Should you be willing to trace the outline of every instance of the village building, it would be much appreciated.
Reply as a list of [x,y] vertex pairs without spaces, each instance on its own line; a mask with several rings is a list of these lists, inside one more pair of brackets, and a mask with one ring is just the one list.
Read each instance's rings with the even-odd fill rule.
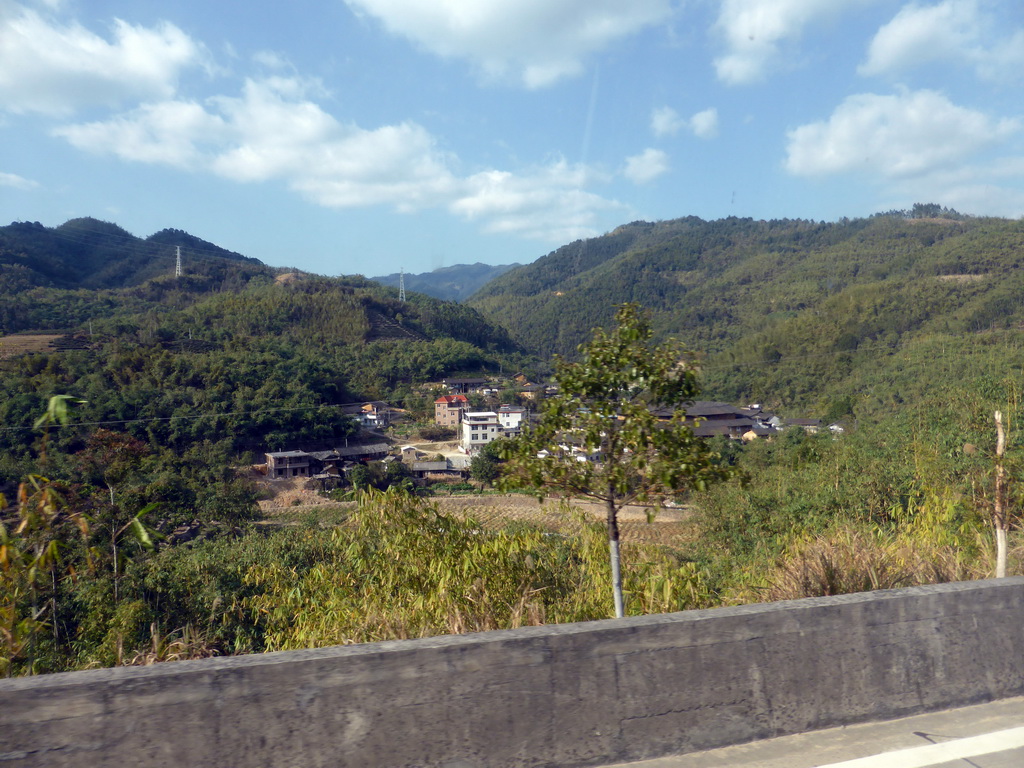
[[445,378],[442,383],[454,394],[463,394],[478,391],[490,382],[485,378]]
[[545,385],[537,384],[530,384],[522,387],[520,391],[521,396],[530,400],[537,401],[543,398],[549,389]]
[[387,442],[352,445],[323,451],[301,451],[297,450],[266,453],[267,478],[278,479],[298,477],[311,477],[324,474],[339,475],[343,465],[347,462],[377,460],[387,457],[391,449]]
[[361,427],[368,429],[384,429],[390,424],[391,416],[391,412],[390,408],[386,403],[380,402],[369,402],[361,405],[358,415]]
[[447,427],[457,427],[462,419],[463,412],[469,408],[469,402],[465,395],[462,394],[439,396],[435,401],[435,422],[438,426]]
[[341,460],[358,461],[380,460],[385,458],[390,454],[391,448],[387,442],[381,442],[377,443],[348,445],[334,449],[334,452],[338,455]]
[[[734,439],[750,440],[755,438],[772,436],[777,430],[769,422],[770,415],[762,411],[758,405],[745,408],[722,402],[710,401],[696,401],[685,407],[685,422],[692,430],[695,436],[702,437],[724,436]],[[669,420],[675,412],[671,409],[655,409],[654,412],[660,419]]]
[[526,409],[518,406],[501,405],[497,412],[498,418],[505,436],[512,436],[520,434],[522,429],[522,425],[526,417]]
[[312,474],[310,457],[308,453],[301,451],[282,451],[265,453],[268,478],[307,477]]
[[487,412],[467,412],[463,414],[461,447],[469,455],[477,455],[483,446],[502,436],[502,430],[497,413],[491,411]]
[[465,480],[467,469],[453,466],[448,460],[438,460],[436,461],[416,461],[411,466],[411,471],[417,479],[433,481]]
[[783,420],[780,429],[784,429],[790,427],[796,427],[802,429],[809,434],[816,434],[822,427],[822,423],[821,419],[807,418],[792,418]]

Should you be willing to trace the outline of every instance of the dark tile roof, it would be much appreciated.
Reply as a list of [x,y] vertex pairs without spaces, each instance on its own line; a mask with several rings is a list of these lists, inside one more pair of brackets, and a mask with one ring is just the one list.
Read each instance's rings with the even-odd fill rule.
[[373,444],[358,445],[340,448],[335,451],[340,457],[358,456],[385,453],[389,451],[390,446],[386,443],[377,443]]

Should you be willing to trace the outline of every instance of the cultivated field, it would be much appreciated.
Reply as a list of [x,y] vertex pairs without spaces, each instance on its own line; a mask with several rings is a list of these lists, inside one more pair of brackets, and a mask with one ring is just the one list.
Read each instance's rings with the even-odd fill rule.
[[[564,505],[561,500],[546,499],[540,503],[536,498],[520,494],[499,495],[437,497],[433,499],[444,512],[463,517],[473,517],[488,527],[498,528],[515,520],[568,533],[578,527],[582,518],[603,524],[605,517],[604,507],[597,503],[579,500]],[[664,509],[657,512],[652,522],[647,522],[648,508],[630,505],[622,510],[618,515],[621,539],[625,542],[649,543],[670,546],[684,544],[692,539],[691,513],[685,509]]]
[[35,353],[52,350],[51,344],[54,340],[62,338],[63,334],[22,334],[17,335],[9,335],[0,337],[0,359],[4,359],[30,353]]
[[[606,514],[599,504],[578,499],[567,505],[556,499],[540,501],[533,497],[520,494],[492,494],[431,497],[429,502],[434,504],[444,513],[463,518],[473,518],[488,528],[495,529],[516,521],[535,525],[559,532],[570,533],[578,529],[585,518],[602,524]],[[677,546],[692,540],[691,513],[684,508],[659,510],[651,523],[647,522],[648,508],[630,505],[618,514],[622,541]],[[315,509],[344,509],[352,507],[352,502],[336,502],[325,499],[315,492],[301,489],[305,479],[296,479],[271,481],[263,480],[259,483],[273,492],[275,497],[259,502],[265,520],[293,517]]]

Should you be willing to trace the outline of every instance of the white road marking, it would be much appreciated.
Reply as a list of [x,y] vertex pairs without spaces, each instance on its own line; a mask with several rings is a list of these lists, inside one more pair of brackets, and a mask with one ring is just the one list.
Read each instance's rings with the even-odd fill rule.
[[948,742],[904,749],[872,756],[819,766],[818,768],[925,768],[954,760],[999,752],[1024,746],[1024,727],[1018,727],[977,736],[953,740]]

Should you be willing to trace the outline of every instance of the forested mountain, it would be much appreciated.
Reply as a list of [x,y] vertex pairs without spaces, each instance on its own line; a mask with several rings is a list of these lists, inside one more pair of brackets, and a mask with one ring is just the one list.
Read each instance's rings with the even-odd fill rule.
[[[479,262],[471,265],[457,265],[440,268],[428,273],[408,274],[404,275],[404,283],[407,291],[414,291],[445,300],[463,301],[471,296],[486,284],[520,265],[488,265]],[[375,282],[398,288],[401,280],[400,272],[389,275],[369,278]]]
[[[195,440],[228,440],[234,449],[282,446],[287,442],[330,435],[323,422],[310,423],[307,406],[402,396],[413,384],[455,372],[498,369],[500,356],[515,351],[506,334],[485,322],[475,310],[416,294],[401,304],[390,290],[361,279],[300,278],[284,283],[259,277],[240,290],[210,292],[170,277],[115,291],[91,292],[38,288],[5,299],[2,314],[8,330],[60,328],[75,334],[87,349],[30,354],[0,362],[0,421],[8,430],[0,434],[0,449],[16,450],[23,439],[10,430],[30,426],[50,395],[67,394],[87,400],[80,413],[88,421],[140,419],[141,423],[127,427],[133,435],[181,450]],[[186,415],[233,413],[225,419],[195,420]]]
[[144,239],[132,235],[117,225],[90,218],[77,218],[51,229],[36,222],[15,222],[0,229],[0,291],[9,292],[35,286],[67,288],[114,288],[136,285],[162,275],[175,275],[176,246],[180,246],[189,274],[223,278],[228,271],[234,276],[272,273],[260,261],[227,250],[177,229],[165,229]]
[[572,243],[483,287],[468,303],[512,331],[517,340],[542,355],[553,353],[571,356],[593,327],[608,323],[615,304],[634,300],[649,309],[659,336],[675,336],[703,355],[705,392],[712,396],[731,401],[765,401],[776,407],[808,409],[837,416],[891,409],[942,379],[1000,375],[1016,364],[1024,306],[1024,222],[963,216],[934,206],[915,206],[915,210],[831,223],[795,220],[763,221],[734,218],[708,222],[694,217],[656,223],[634,222],[600,238]]
[[[507,334],[467,307],[414,293],[400,303],[395,291],[362,278],[327,278],[295,273],[282,273],[176,230],[165,230],[143,241],[108,223],[79,219],[52,230],[33,224],[16,224],[3,229],[6,262],[0,282],[0,334],[24,334],[0,343],[0,463],[0,484],[23,471],[15,457],[32,455],[32,424],[53,394],[83,399],[77,418],[89,422],[110,423],[156,450],[188,451],[193,444],[220,444],[223,456],[246,450],[262,450],[344,437],[352,427],[330,405],[375,399],[402,400],[416,384],[452,373],[487,371],[521,359]],[[41,345],[25,354],[8,354],[31,332],[67,335],[60,351]],[[174,277],[174,243],[189,253],[181,277]],[[75,450],[74,435],[50,448]]]

